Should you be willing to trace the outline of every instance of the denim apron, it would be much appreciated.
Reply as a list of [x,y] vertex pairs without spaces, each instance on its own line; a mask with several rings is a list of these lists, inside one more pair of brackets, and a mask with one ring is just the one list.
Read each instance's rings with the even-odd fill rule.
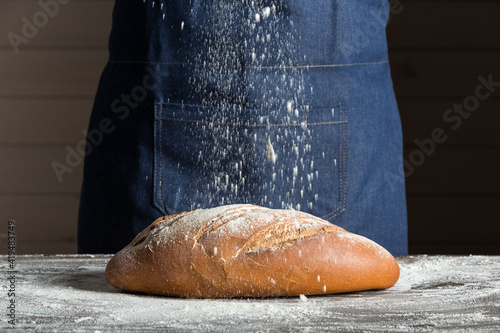
[[395,254],[405,254],[407,250],[407,231],[400,122],[391,82],[384,28],[389,14],[388,1],[316,0],[117,0],[113,14],[113,26],[109,42],[110,58],[101,78],[89,126],[79,218],[79,253],[114,253],[130,242],[134,236],[158,217],[195,209],[238,203],[249,203],[273,208],[298,210],[310,213],[377,242]]

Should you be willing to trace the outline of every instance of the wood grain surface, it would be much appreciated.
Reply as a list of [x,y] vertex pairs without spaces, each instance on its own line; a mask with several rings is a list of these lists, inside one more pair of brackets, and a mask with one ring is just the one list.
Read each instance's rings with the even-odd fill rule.
[[[37,331],[42,332],[243,332],[458,332],[500,332],[500,256],[469,256],[465,257],[425,256],[397,257],[401,270],[401,278],[395,286],[387,290],[360,292],[312,297],[212,299],[207,300],[185,299],[126,293],[107,285],[104,276],[104,269],[110,256],[21,256],[16,259],[16,325],[9,325],[4,310],[0,323],[0,330],[11,332]],[[7,276],[6,256],[1,256],[0,270],[3,276]],[[6,304],[3,297],[1,304],[5,308]]]

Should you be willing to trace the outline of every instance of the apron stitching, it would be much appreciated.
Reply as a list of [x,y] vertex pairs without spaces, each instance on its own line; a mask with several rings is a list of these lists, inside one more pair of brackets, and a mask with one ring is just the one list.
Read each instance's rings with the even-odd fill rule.
[[[159,177],[157,168],[155,167],[154,170],[154,176],[155,176],[153,192],[155,205],[159,208],[160,208],[158,203],[157,200],[157,180]],[[154,162],[155,166],[157,165],[157,160],[158,160],[157,156],[158,154],[156,144],[154,146]],[[155,119],[154,128],[154,141],[157,142],[157,123]],[[155,105],[155,117],[158,112],[157,110],[159,105]],[[166,212],[161,212],[164,213]]]
[[[284,123],[280,124],[255,124],[233,123],[231,122],[223,123],[208,121],[179,118],[163,117],[158,117],[155,119],[166,120],[178,121],[191,122],[208,124],[223,125],[235,126],[248,127],[269,127],[267,126],[274,127],[296,127],[303,126],[300,124],[288,124]],[[343,124],[347,121],[331,121],[330,122],[326,122],[308,123],[307,126],[311,125],[313,126],[318,125],[339,124]]]
[[[347,147],[346,140],[347,142],[347,127],[345,124],[347,124],[347,120],[343,120],[343,114],[345,110],[342,108],[340,109],[341,119],[341,123],[345,125],[341,126],[343,127],[344,140],[341,140],[340,147],[340,157],[339,161],[341,165],[340,164],[339,171],[339,175],[340,189],[341,187],[339,202],[341,206],[337,208],[337,209],[326,215],[322,216],[323,219],[332,219],[340,214],[346,210],[345,206],[346,200],[346,184],[347,180],[344,182],[343,177],[345,172],[344,167],[345,169],[345,160],[347,153],[346,151]],[[330,215],[335,214],[332,216]]]
[[231,68],[262,69],[298,69],[321,68],[344,67],[352,66],[373,65],[384,64],[389,62],[388,60],[373,62],[345,63],[347,64],[334,64],[312,65],[283,66],[248,66],[244,67],[240,66],[230,66],[218,64],[203,64],[184,62],[163,62],[141,61],[129,61],[113,60],[109,60],[108,63],[131,64],[154,64],[169,65],[188,66],[211,67]]
[[[156,152],[156,144],[155,147],[155,155],[154,157],[156,166],[158,162],[158,153],[160,156],[160,160],[159,158],[160,166],[158,171],[155,167],[155,173],[161,185],[163,180],[162,178],[163,172],[163,161],[162,136],[162,125],[160,121],[159,128],[159,140],[156,129],[156,125],[154,131],[155,141],[159,143],[159,153]],[[164,199],[162,194],[163,192],[160,187],[160,191],[157,191],[157,183],[155,180],[154,185],[154,200],[157,207],[163,210],[163,213],[168,215],[168,210],[174,212],[174,210],[170,209],[167,205]],[[162,110],[162,104],[155,104],[155,111],[157,112],[159,106],[161,114]],[[155,122],[157,119],[161,119],[156,117]],[[158,203],[158,196],[160,201]],[[162,206],[160,202],[163,204],[163,209]]]
[[347,199],[347,180],[348,182],[347,175],[346,167],[347,161],[347,146],[348,148],[347,139],[347,119],[346,121],[346,125],[344,125],[344,158],[343,168],[345,176],[344,186],[344,190],[343,203],[344,210],[346,209]]
[[[341,210],[337,212],[338,211],[337,210],[341,208],[338,208],[338,209],[333,212],[328,215],[330,215],[336,212],[337,213],[330,217],[328,217],[329,220],[334,218],[342,213],[347,209],[343,208],[341,209],[343,210]],[[322,216],[322,219],[326,219],[325,215],[323,218]]]

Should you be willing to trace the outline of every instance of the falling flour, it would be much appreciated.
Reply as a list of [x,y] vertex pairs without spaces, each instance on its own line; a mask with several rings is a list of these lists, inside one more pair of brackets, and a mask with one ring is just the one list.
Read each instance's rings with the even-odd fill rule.
[[[267,207],[301,210],[321,216],[318,209],[330,209],[324,205],[338,201],[327,191],[319,192],[320,177],[327,177],[329,181],[338,179],[340,169],[317,172],[329,167],[314,162],[320,144],[324,149],[322,141],[314,138],[315,130],[308,118],[313,110],[311,106],[313,90],[305,51],[300,48],[302,33],[300,26],[294,21],[298,19],[284,1],[266,2],[252,0],[204,2],[185,4],[190,10],[183,13],[169,12],[181,10],[163,0],[155,2],[144,0],[147,9],[161,14],[160,24],[179,33],[179,46],[184,50],[194,50],[181,58],[186,73],[182,88],[183,100],[168,101],[192,117],[179,136],[185,136],[178,141],[197,138],[199,145],[191,158],[186,151],[177,153],[190,162],[176,163],[160,161],[161,166],[177,176],[159,177],[157,188],[174,188],[176,195],[166,194],[163,203],[167,214],[234,203],[251,203]],[[185,188],[184,177],[193,177],[193,188]],[[338,112],[331,108],[332,123]],[[175,156],[175,152],[167,154],[165,159]]]

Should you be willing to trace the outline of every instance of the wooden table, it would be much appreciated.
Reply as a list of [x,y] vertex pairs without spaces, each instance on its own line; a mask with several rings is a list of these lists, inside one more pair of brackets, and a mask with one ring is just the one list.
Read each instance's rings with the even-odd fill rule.
[[[126,293],[107,285],[104,276],[105,265],[111,256],[66,256],[17,256],[15,263],[16,274],[7,273],[9,269],[6,256],[1,257],[2,286],[1,321],[0,332],[6,327],[13,327],[7,332],[25,332],[29,330],[44,332],[152,332],[164,331],[187,332],[210,332],[214,331],[235,332],[245,331],[258,332],[314,332],[318,331],[355,332],[367,331],[390,332],[479,331],[500,332],[500,256],[471,256],[467,257],[431,256],[410,256],[397,258],[401,268],[401,278],[394,288],[382,291],[371,291],[323,296],[310,296],[305,300],[298,297],[287,298],[192,300]],[[10,299],[15,299],[16,325],[9,324],[8,307]],[[12,281],[11,274],[15,276],[15,297],[7,297]]]

